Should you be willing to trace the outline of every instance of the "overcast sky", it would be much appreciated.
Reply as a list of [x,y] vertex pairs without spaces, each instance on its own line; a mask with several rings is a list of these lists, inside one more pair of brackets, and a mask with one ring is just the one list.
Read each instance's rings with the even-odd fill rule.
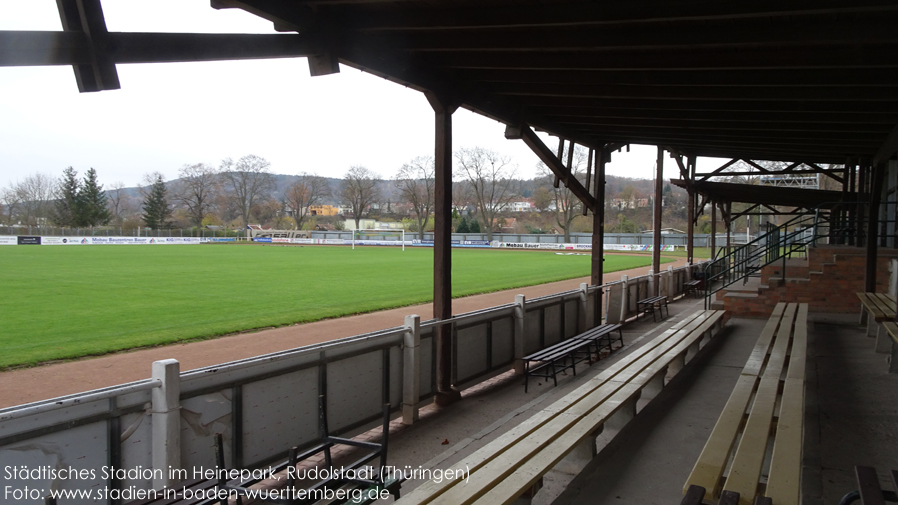
[[[273,172],[287,174],[309,172],[340,178],[351,165],[363,165],[384,177],[392,177],[400,165],[417,156],[433,154],[433,112],[421,93],[345,66],[339,74],[310,78],[306,58],[287,59],[117,66],[122,90],[79,94],[71,67],[0,67],[0,187],[37,171],[57,176],[69,165],[81,173],[93,166],[105,186],[118,181],[135,186],[146,172],[160,171],[168,179],[176,178],[181,165],[203,162],[217,166],[223,158],[254,154],[270,160]],[[207,0],[155,0],[149,3],[130,0],[102,0],[109,31],[164,32],[275,33],[271,23],[237,9],[213,10]],[[522,141],[505,140],[503,124],[461,109],[453,117],[453,147],[484,146],[512,157],[522,177],[533,177],[538,160]],[[0,30],[62,30],[54,0],[0,0]],[[630,153],[615,154],[607,169],[609,174],[651,179],[657,150],[648,146],[633,146]],[[678,177],[673,159],[665,162],[665,178]],[[717,160],[699,160],[699,168],[716,164]],[[554,149],[557,141],[553,139],[547,143]]]

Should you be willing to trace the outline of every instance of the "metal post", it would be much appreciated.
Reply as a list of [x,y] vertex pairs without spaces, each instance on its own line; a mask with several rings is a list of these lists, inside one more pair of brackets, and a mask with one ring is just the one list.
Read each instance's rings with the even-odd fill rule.
[[717,215],[717,205],[715,200],[711,200],[711,242],[710,240],[711,255],[712,261],[715,257],[716,249],[716,235],[717,227],[716,229]]
[[159,490],[174,483],[170,469],[179,469],[181,465],[180,438],[180,388],[179,361],[172,359],[155,361],[152,365],[152,378],[162,382],[162,386],[152,390],[152,460],[153,468],[162,469],[161,475],[154,475],[153,488]]
[[418,405],[420,394],[420,315],[411,315],[405,317],[405,326],[407,330],[403,339],[403,401],[402,408],[403,424],[410,425],[417,421],[419,416]]
[[[687,187],[687,253],[687,265],[693,265],[694,261],[694,235],[695,213],[695,193],[693,187],[694,182],[695,162],[696,160],[694,156],[687,157],[687,170],[688,174]],[[692,269],[689,269],[691,280]]]
[[865,284],[865,292],[873,293],[876,292],[876,280],[878,248],[879,208],[881,200],[883,182],[886,170],[886,164],[880,164],[874,168],[874,173],[872,174],[873,188],[870,194],[869,207],[869,219],[867,225],[867,237]]
[[515,374],[522,375],[524,372],[524,365],[522,359],[525,354],[525,295],[516,295],[515,299],[514,318],[514,364]]
[[[848,192],[850,201],[855,202],[859,201],[856,194],[855,183],[856,168],[853,164],[849,169],[847,174],[848,180]],[[853,204],[849,206],[848,223],[855,224],[857,212],[859,208],[859,204]],[[849,235],[849,244],[853,246],[858,245],[857,238],[859,230],[855,229],[854,234]]]
[[[593,215],[593,227],[591,261],[591,284],[595,286],[603,285],[604,267],[604,245],[605,195],[605,168],[610,155],[604,147],[596,151],[596,174],[594,180],[595,209]],[[602,323],[603,294],[601,290],[597,290],[595,295],[594,318],[594,326]]]
[[[663,156],[664,150],[660,145],[657,149],[656,174],[655,183],[655,192],[653,214],[653,242],[652,269],[656,276],[660,271],[662,205],[663,173]],[[660,296],[660,282],[655,282],[654,296]]]

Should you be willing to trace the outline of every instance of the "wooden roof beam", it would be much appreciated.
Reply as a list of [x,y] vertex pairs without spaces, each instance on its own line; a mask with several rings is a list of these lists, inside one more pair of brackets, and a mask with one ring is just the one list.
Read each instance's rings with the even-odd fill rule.
[[[307,56],[318,50],[310,43],[301,35],[276,34],[138,33],[107,32],[107,55],[112,64],[208,61],[272,58],[287,58]],[[85,34],[77,32],[0,31],[0,48],[15,48],[15,50],[0,50],[0,66],[63,65],[90,66],[93,60],[89,40]]]
[[523,9],[516,5],[507,7],[439,9],[406,12],[387,9],[380,11],[366,11],[356,18],[346,20],[357,29],[373,31],[456,30],[478,30],[503,28],[538,27],[609,26],[623,24],[664,24],[687,21],[717,21],[754,18],[761,20],[776,18],[796,18],[809,15],[849,15],[895,12],[898,8],[894,3],[881,0],[859,0],[848,8],[843,2],[830,0],[790,2],[786,4],[772,0],[763,0],[749,3],[717,2],[668,2],[660,1],[632,3],[607,3],[587,5],[536,5]]
[[64,31],[79,34],[83,39],[82,47],[86,62],[73,65],[76,81],[80,92],[94,92],[104,90],[120,89],[120,84],[114,62],[109,53],[109,38],[102,7],[99,0],[57,0],[58,10]]
[[507,126],[505,135],[507,139],[521,139],[555,175],[589,210],[596,212],[596,200],[572,173],[569,167],[565,166],[561,159],[552,152],[542,141],[530,127],[524,124]]
[[898,123],[896,125],[876,152],[872,159],[872,165],[876,166],[885,161],[894,157],[898,151]]
[[702,85],[712,82],[716,84],[736,87],[769,85],[807,87],[819,86],[822,81],[828,86],[852,86],[869,85],[876,82],[898,82],[898,68],[858,68],[848,72],[835,73],[827,69],[798,69],[788,68],[743,70],[739,69],[719,69],[713,68],[687,69],[671,68],[655,71],[635,69],[609,69],[597,67],[591,68],[556,70],[549,72],[525,69],[457,69],[457,75],[461,80],[477,83],[537,83],[615,85],[648,85],[661,86]]
[[495,83],[488,85],[492,92],[501,95],[528,97],[537,96],[582,98],[679,100],[719,101],[732,100],[755,101],[831,101],[856,102],[860,101],[893,102],[898,101],[898,91],[894,85],[873,86],[807,87],[781,86],[774,84],[763,86],[746,86],[738,87],[707,84],[703,86],[683,85],[672,86],[638,85],[584,85],[529,83]]
[[408,31],[386,37],[395,36],[397,48],[417,52],[466,51],[489,51],[493,53],[507,51],[614,51],[640,49],[693,50],[717,46],[725,46],[731,49],[782,46],[895,43],[898,39],[894,28],[898,11],[846,18],[835,16],[806,18],[756,19],[744,19],[723,23],[689,22],[641,27],[623,26],[611,26],[598,30],[593,26],[570,26],[563,29],[536,27],[496,30],[466,30],[463,34],[456,30]]
[[296,2],[284,2],[276,0],[211,0],[212,7],[217,9],[238,8],[273,22],[276,31],[293,31],[305,35],[315,43],[316,51],[308,55],[308,62],[311,77],[339,73],[339,62],[335,39],[334,28],[325,21],[311,9]]
[[805,129],[806,125],[821,129],[847,127],[854,130],[856,125],[862,129],[877,128],[887,129],[893,126],[898,118],[898,113],[880,112],[853,112],[825,113],[813,111],[754,111],[676,110],[638,108],[639,109],[625,109],[618,107],[578,107],[567,105],[550,109],[540,106],[530,106],[535,109],[545,109],[544,117],[556,121],[594,121],[598,123],[666,124],[700,124],[712,123],[716,126],[738,123],[747,126],[763,128],[764,126]]
[[677,53],[675,58],[671,57],[671,52],[663,48],[613,51],[580,51],[506,52],[496,53],[487,51],[431,53],[418,55],[435,65],[455,69],[570,70],[597,68],[629,70],[652,70],[717,69],[721,70],[750,69],[764,70],[789,68],[794,69],[825,69],[849,71],[853,69],[893,68],[898,67],[898,43],[847,45],[822,45],[810,47],[789,46],[733,49],[723,46]]
[[576,117],[558,119],[556,123],[576,127],[590,127],[628,130],[637,129],[641,131],[664,132],[682,132],[687,131],[701,134],[714,132],[723,135],[756,136],[760,135],[781,134],[783,138],[825,138],[829,137],[848,138],[866,138],[878,136],[889,128],[885,125],[832,125],[809,123],[791,124],[785,125],[781,123],[771,124],[752,122],[745,124],[736,120],[721,123],[711,122],[703,122],[696,124],[695,122],[671,120],[600,120],[581,119]]
[[758,115],[775,114],[788,115],[794,113],[811,113],[829,115],[846,113],[851,114],[881,114],[891,119],[898,115],[898,102],[876,102],[860,101],[850,102],[815,100],[799,101],[733,100],[692,100],[672,99],[664,100],[643,98],[637,99],[618,98],[612,99],[533,96],[526,99],[528,109],[537,110],[542,113],[554,111],[561,107],[569,109],[579,107],[584,114],[591,110],[604,110],[611,107],[621,110],[646,111],[646,112],[665,111],[675,114],[682,112],[684,115],[709,113],[730,115],[735,114]]
[[[617,129],[578,129],[583,135],[598,138],[607,138],[613,141],[625,143],[636,143],[654,145],[678,145],[682,146],[696,144],[708,146],[774,146],[820,149],[827,151],[850,149],[848,150],[858,150],[862,153],[868,153],[876,150],[878,142],[865,139],[825,139],[803,138],[794,139],[774,136],[766,137],[753,137],[734,135],[727,136],[717,135],[664,133],[649,132],[636,130],[625,131]],[[798,159],[805,159],[799,155]]]

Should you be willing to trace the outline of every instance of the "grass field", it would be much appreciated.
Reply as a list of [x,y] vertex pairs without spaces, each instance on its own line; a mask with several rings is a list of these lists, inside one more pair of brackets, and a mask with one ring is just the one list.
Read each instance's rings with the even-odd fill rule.
[[[254,328],[285,325],[426,302],[432,298],[432,249],[410,248],[403,252],[395,248],[299,247],[270,247],[225,245],[173,246],[0,247],[0,349],[0,368],[103,353],[132,348],[214,336]],[[453,254],[453,296],[463,296],[590,275],[589,255],[558,255],[551,252],[454,249]],[[605,264],[606,273],[650,264],[651,257],[608,255]]]

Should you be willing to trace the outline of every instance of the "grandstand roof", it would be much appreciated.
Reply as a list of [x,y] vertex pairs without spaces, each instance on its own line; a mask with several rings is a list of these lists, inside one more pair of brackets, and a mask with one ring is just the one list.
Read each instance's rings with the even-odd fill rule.
[[106,33],[101,11],[78,17],[78,5],[100,4],[97,0],[61,0],[66,33],[2,32],[0,46],[16,49],[0,52],[0,65],[75,64],[82,91],[118,87],[115,63],[308,56],[313,75],[338,71],[337,61],[410,87],[452,98],[462,106],[510,125],[527,124],[591,147],[637,143],[663,146],[685,155],[838,163],[850,158],[875,164],[894,155],[898,145],[898,3],[893,0],[807,0],[795,1],[675,0],[581,1],[565,0],[211,0],[214,8],[240,8],[274,22],[277,29],[293,35],[126,34]]

